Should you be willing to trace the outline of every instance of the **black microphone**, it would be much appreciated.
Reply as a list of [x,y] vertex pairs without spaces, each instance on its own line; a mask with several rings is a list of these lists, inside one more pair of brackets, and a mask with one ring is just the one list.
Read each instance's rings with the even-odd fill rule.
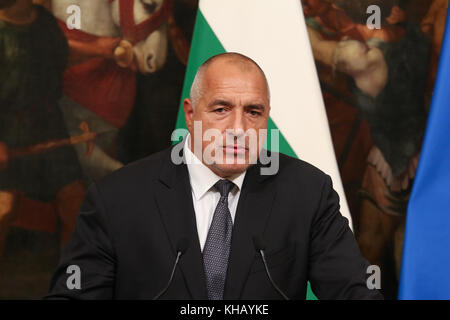
[[262,239],[262,238],[258,236],[254,236],[253,239],[254,244],[256,251],[260,253],[262,259],[264,264],[266,273],[274,289],[281,295],[284,300],[290,300],[283,292],[275,283],[273,280],[269,271],[265,256],[265,244]]
[[178,241],[177,246],[177,254],[175,262],[173,266],[171,274],[168,282],[162,291],[153,298],[153,300],[156,300],[160,298],[167,291],[171,284],[173,279],[176,268],[179,262],[180,258],[187,250],[189,246],[189,244],[188,239],[184,238],[182,238]]

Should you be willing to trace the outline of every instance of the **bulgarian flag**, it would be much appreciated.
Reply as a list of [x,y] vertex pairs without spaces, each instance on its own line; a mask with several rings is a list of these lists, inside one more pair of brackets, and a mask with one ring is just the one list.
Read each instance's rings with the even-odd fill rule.
[[349,221],[351,228],[352,223],[341,180],[333,147],[323,100],[302,10],[301,1],[297,0],[274,1],[270,0],[200,0],[194,31],[176,127],[186,128],[182,103],[189,95],[191,85],[198,67],[211,56],[227,52],[237,52],[248,56],[257,62],[266,74],[271,92],[271,116],[269,120],[268,131],[276,128],[280,130],[279,152],[299,158],[316,166],[332,177],[334,187],[340,197],[341,212]]
[[198,67],[211,56],[227,52],[237,52],[245,55],[257,62],[264,71],[269,83],[271,94],[271,111],[268,127],[268,139],[270,142],[270,129],[279,129],[279,152],[304,160],[314,165],[331,176],[334,187],[340,197],[341,212],[349,221],[351,228],[352,223],[341,180],[333,147],[323,100],[302,10],[301,1],[297,0],[276,1],[272,0],[200,0],[190,52],[177,122],[177,128],[186,128],[182,103],[189,95],[190,88]]

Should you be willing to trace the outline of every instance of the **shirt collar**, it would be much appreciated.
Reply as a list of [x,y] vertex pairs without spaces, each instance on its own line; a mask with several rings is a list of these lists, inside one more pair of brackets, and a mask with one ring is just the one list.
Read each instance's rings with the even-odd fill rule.
[[[214,185],[218,180],[224,179],[217,175],[204,164],[197,157],[190,149],[190,134],[188,134],[185,139],[185,143],[183,149],[186,162],[190,178],[191,186],[196,200],[198,200],[204,196]],[[238,189],[241,190],[246,171],[243,172],[243,173],[226,178],[233,182]]]

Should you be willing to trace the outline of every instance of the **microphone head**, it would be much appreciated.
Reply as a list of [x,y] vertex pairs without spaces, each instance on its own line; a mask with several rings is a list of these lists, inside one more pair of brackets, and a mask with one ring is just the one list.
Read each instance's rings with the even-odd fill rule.
[[189,246],[189,241],[188,239],[183,237],[178,240],[177,247],[177,252],[181,252],[182,255],[186,252]]
[[256,251],[265,250],[265,244],[261,236],[255,236],[253,237],[253,241]]

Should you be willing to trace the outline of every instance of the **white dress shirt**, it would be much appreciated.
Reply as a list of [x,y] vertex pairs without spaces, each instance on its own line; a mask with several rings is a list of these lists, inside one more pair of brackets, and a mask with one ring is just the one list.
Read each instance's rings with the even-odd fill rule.
[[[188,134],[186,138],[186,142],[183,149],[189,174],[191,188],[197,228],[201,250],[203,251],[209,229],[213,218],[214,212],[220,198],[220,194],[214,186],[215,183],[223,178],[217,175],[201,162],[190,149],[190,135]],[[237,206],[243,182],[246,172],[244,172],[238,175],[226,178],[235,184],[228,196],[228,206],[234,223]]]

